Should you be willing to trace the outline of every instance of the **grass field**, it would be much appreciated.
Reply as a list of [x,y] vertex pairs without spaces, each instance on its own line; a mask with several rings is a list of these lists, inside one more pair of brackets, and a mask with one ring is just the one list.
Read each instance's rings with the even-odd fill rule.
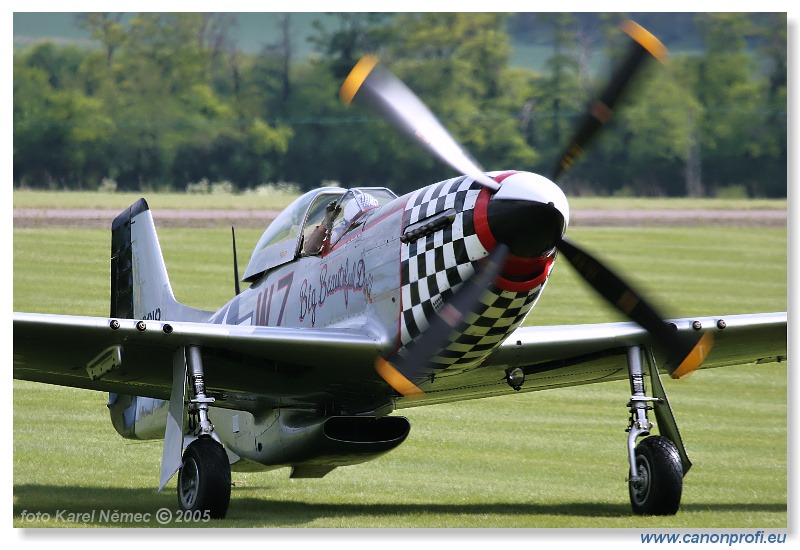
[[[665,384],[694,466],[686,478],[681,510],[675,517],[645,518],[630,516],[626,482],[627,381],[407,410],[413,428],[408,440],[394,452],[364,465],[338,469],[322,480],[289,480],[287,471],[236,475],[228,518],[211,525],[229,527],[345,527],[624,528],[639,531],[661,528],[754,528],[783,529],[787,527],[787,363],[701,371],[687,381]],[[175,480],[159,495],[156,491],[161,452],[160,442],[133,442],[119,438],[109,422],[105,394],[14,381],[13,525],[18,526],[121,526],[107,521],[59,522],[54,517],[60,509],[76,513],[104,510],[153,515],[160,507],[176,508]],[[770,228],[702,228],[577,228],[569,234],[632,276],[669,315],[682,316],[787,310],[786,230]],[[13,231],[14,311],[108,315],[109,232],[101,230],[21,229]],[[229,233],[225,230],[163,229],[160,238],[177,298],[197,307],[216,309],[233,295]],[[565,262],[557,265],[547,289],[527,324],[558,324],[612,321],[620,319],[580,283]],[[259,234],[256,230],[237,233],[242,268]],[[619,534],[614,529],[592,535],[598,540]],[[565,532],[531,531],[531,539]],[[51,514],[50,522],[30,515],[37,512]],[[152,519],[123,526],[159,525]]]

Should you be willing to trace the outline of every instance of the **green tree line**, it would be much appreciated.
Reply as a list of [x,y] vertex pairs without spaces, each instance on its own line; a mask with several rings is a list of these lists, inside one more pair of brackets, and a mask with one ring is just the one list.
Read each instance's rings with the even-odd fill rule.
[[[75,23],[90,32],[97,48],[42,42],[13,52],[13,175],[15,187],[93,189],[111,184],[119,190],[184,189],[200,181],[225,182],[238,191],[273,182],[293,182],[305,190],[333,180],[345,185],[385,185],[400,193],[454,175],[368,110],[341,105],[336,94],[343,79],[362,54],[375,53],[424,100],[454,135],[487,170],[518,169],[548,173],[592,97],[606,83],[610,69],[592,69],[600,58],[612,63],[624,53],[625,43],[619,26],[624,14],[595,14],[592,18],[566,13],[528,14],[474,13],[343,13],[314,26],[314,55],[299,57],[290,14],[274,14],[279,38],[256,53],[245,53],[234,46],[235,24],[230,14],[151,13],[125,17],[115,13],[81,14]],[[652,62],[614,121],[563,181],[563,188],[573,194],[624,194],[658,196],[711,196],[728,192],[771,197],[787,196],[787,24],[785,14],[712,13],[691,15],[703,45],[674,53],[663,67]],[[512,65],[512,35],[535,26],[537,38],[546,37],[551,52],[540,70]]]

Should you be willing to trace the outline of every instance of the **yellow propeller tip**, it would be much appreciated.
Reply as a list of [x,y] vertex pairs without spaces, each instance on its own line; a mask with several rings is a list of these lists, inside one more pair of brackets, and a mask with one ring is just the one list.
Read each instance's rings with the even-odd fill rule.
[[394,389],[406,398],[413,399],[422,397],[426,394],[403,375],[387,361],[381,357],[375,359],[374,367],[378,374]]
[[675,370],[669,375],[674,379],[678,379],[686,376],[698,369],[711,350],[714,344],[714,336],[709,332],[706,331],[694,347]]
[[622,30],[627,34],[661,63],[665,63],[669,54],[668,50],[664,44],[642,26],[631,20],[626,20],[622,25]]
[[373,55],[368,55],[361,58],[351,71],[340,88],[340,100],[348,107],[354,99],[355,95],[371,72],[379,61],[378,57]]

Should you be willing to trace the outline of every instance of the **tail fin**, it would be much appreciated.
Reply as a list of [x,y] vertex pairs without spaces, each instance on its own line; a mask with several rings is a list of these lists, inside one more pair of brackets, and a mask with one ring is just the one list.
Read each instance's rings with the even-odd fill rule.
[[172,291],[152,217],[147,203],[144,199],[140,199],[117,217],[112,224],[111,261],[111,317],[125,318],[203,322],[208,320],[213,312],[192,308],[177,302]]

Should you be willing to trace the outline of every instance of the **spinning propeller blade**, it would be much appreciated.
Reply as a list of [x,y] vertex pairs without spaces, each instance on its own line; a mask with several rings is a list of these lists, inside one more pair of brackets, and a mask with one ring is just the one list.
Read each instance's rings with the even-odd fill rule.
[[462,174],[472,177],[478,183],[495,191],[500,187],[493,179],[486,175],[474,159],[468,155],[417,96],[402,82],[389,71],[378,65],[378,58],[374,56],[365,56],[355,66],[344,82],[340,90],[340,99],[349,106],[357,95],[359,100],[369,104],[410,137],[418,141],[443,162]]
[[619,311],[648,331],[659,345],[668,351],[667,367],[672,378],[679,378],[696,370],[705,358],[713,345],[713,337],[711,333],[697,333],[695,337],[680,338],[673,328],[663,320],[663,316],[645,301],[643,297],[609,268],[584,250],[562,238],[557,245],[558,249],[587,283],[599,294]]
[[447,344],[449,335],[458,329],[465,318],[473,312],[483,293],[500,273],[510,250],[506,245],[499,243],[486,258],[482,260],[478,269],[459,289],[442,309],[425,332],[425,337],[417,341],[408,349],[408,353],[404,356],[395,355],[388,360],[378,357],[375,364],[376,370],[388,383],[404,396],[414,398],[424,393],[415,385],[430,376],[436,370],[428,362],[442,348]]
[[[378,66],[378,58],[368,55],[356,65],[341,87],[340,97],[347,106],[357,97],[375,108],[393,124],[424,145],[444,163],[494,191],[500,190],[500,185],[484,173],[482,169],[461,147],[417,96],[389,71]],[[618,310],[649,332],[657,344],[668,352],[667,368],[673,378],[679,378],[696,370],[714,345],[711,332],[681,337],[643,297],[607,266],[573,243],[559,236],[553,244],[591,287]],[[406,397],[413,398],[424,395],[418,384],[436,373],[429,360],[448,343],[450,334],[457,329],[467,315],[476,310],[483,291],[502,271],[509,249],[506,244],[498,243],[471,278],[466,281],[434,319],[422,338],[409,347],[404,357],[396,354],[387,360],[379,356],[375,363],[376,370],[393,388]],[[626,57],[605,89],[591,106],[570,143],[561,155],[550,175],[550,180],[555,180],[570,168],[600,128],[611,119],[615,106],[646,59],[651,55],[663,63],[668,54],[666,47],[648,31],[632,21],[626,21],[621,27],[633,41]]]
[[590,106],[573,138],[559,157],[558,161],[549,175],[551,180],[556,180],[564,172],[569,170],[599,129],[612,118],[615,105],[622,96],[632,78],[641,67],[643,62],[651,55],[663,63],[668,55],[668,50],[659,40],[644,28],[632,21],[628,20],[621,27],[630,36],[632,43],[625,59],[615,72],[609,83],[596,101]]
[[[669,352],[667,366],[672,377],[678,378],[696,370],[705,358],[713,345],[713,336],[709,333],[698,333],[696,338],[680,339],[658,312],[637,292],[610,269],[585,251],[562,237],[556,246],[586,282],[619,311],[650,332],[658,344]],[[570,142],[561,155],[550,175],[550,180],[555,180],[571,167],[587,145],[597,133],[612,117],[614,108],[645,61],[651,56],[663,63],[668,55],[668,50],[656,37],[635,22],[628,20],[622,24],[622,29],[632,40],[628,53],[597,100],[593,102]]]

